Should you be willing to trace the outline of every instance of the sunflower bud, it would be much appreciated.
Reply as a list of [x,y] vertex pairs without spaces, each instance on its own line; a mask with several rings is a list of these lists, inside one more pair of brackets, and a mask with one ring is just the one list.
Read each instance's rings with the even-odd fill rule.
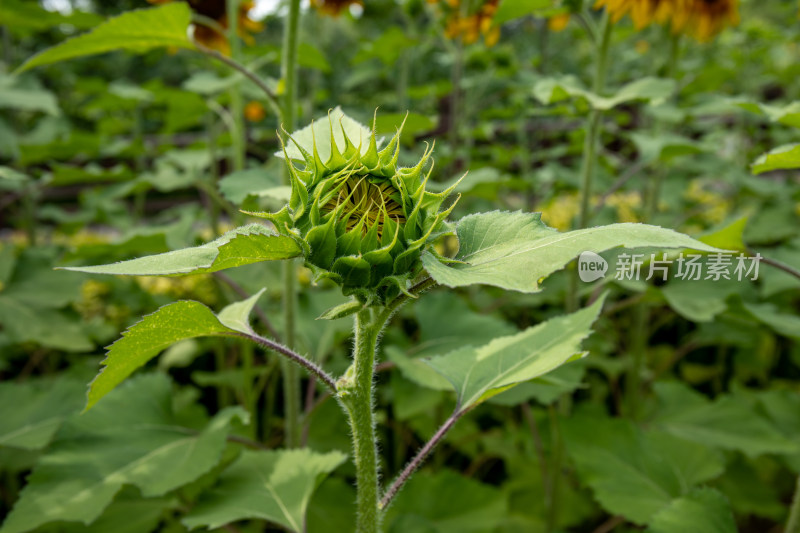
[[[330,156],[324,162],[319,154],[316,135],[312,126],[312,145],[310,150],[288,136],[302,155],[305,166],[298,168],[283,148],[292,187],[290,203],[279,212],[265,216],[273,221],[280,233],[299,237],[305,249],[306,265],[315,273],[315,280],[328,278],[341,285],[346,295],[354,295],[362,302],[368,304],[387,302],[405,290],[422,269],[420,254],[432,245],[433,240],[450,230],[445,220],[454,206],[440,212],[441,205],[455,186],[440,193],[432,193],[425,188],[433,168],[430,146],[415,166],[406,168],[397,166],[402,125],[386,147],[379,150],[374,128],[367,140],[368,146],[362,150],[363,139],[351,139],[341,119],[337,122],[329,115],[330,139]],[[335,140],[334,128],[340,128],[344,138],[344,146],[340,147]]]

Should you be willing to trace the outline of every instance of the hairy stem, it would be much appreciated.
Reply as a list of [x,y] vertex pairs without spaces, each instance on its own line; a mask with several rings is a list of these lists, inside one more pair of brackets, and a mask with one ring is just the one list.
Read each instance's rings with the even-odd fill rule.
[[[281,73],[285,87],[285,91],[281,109],[281,120],[286,131],[294,131],[296,124],[295,114],[297,90],[297,53],[299,40],[300,0],[290,0],[289,11],[285,26],[282,53]],[[301,395],[299,375],[293,365],[284,364],[282,368],[284,391],[286,442],[287,447],[296,447],[300,445],[302,435],[301,414]],[[283,274],[284,336],[285,344],[291,348],[295,346],[295,321],[297,297],[296,290],[296,273],[297,263],[293,260],[288,260],[283,263]],[[288,175],[283,177],[288,183]]]
[[349,412],[352,432],[357,484],[357,516],[356,533],[379,533],[381,514],[379,509],[378,460],[374,414],[373,381],[377,340],[385,322],[370,309],[365,309],[356,314],[355,327],[355,342],[353,350],[353,364],[355,370],[352,383],[348,384],[347,398],[342,400]]
[[416,471],[436,446],[464,413],[464,411],[457,409],[442,425],[431,438],[417,453],[392,483],[385,493],[380,502],[380,510],[386,509],[392,500],[414,472]]
[[254,333],[244,334],[246,333],[237,333],[235,336],[243,337],[252,341],[267,349],[274,351],[282,355],[301,366],[319,379],[330,391],[335,393],[336,389],[335,380],[314,362],[299,354],[288,347]]
[[249,79],[264,93],[271,108],[280,114],[280,108],[277,97],[272,89],[259,77],[246,66],[224,55],[217,51],[207,47],[197,42],[193,42],[198,51],[208,56],[218,60],[240,73]]

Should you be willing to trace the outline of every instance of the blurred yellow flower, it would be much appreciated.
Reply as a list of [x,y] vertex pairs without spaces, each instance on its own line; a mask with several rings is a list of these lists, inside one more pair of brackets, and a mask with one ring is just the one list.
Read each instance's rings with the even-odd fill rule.
[[[471,44],[477,41],[483,34],[485,44],[491,47],[498,42],[500,35],[500,27],[492,24],[494,16],[501,0],[481,0],[471,3],[467,0],[426,0],[430,4],[435,4],[444,10],[446,19],[445,26],[445,37],[454,40],[459,39],[465,44]],[[466,12],[462,6],[462,2],[468,2],[471,8],[476,2],[478,7]]]
[[729,214],[733,206],[731,200],[719,193],[708,190],[704,186],[700,180],[694,180],[690,184],[684,195],[686,199],[697,204],[702,208],[698,215],[699,219],[709,224],[717,224],[723,222]]
[[575,191],[571,193],[562,194],[554,198],[540,208],[542,215],[542,219],[547,225],[555,228],[561,231],[567,231],[571,229],[574,218],[578,215],[580,208],[580,203],[578,195]]
[[682,33],[687,34],[702,42],[708,41],[729,25],[735,25],[739,23],[738,0],[596,0],[595,9],[606,7],[613,21],[617,22],[626,15],[630,15],[636,28],[640,30],[654,22],[670,26],[673,33]]
[[609,206],[615,208],[618,222],[641,222],[637,210],[642,206],[642,198],[640,193],[635,191],[628,192],[615,192],[607,197],[605,203]]
[[360,0],[311,0],[311,6],[324,15],[335,17],[339,16],[343,11],[348,9],[353,5],[363,6],[363,2]]
[[571,16],[569,12],[564,14],[557,15],[548,19],[548,29],[555,32],[559,32],[564,30],[567,26],[569,22]]
[[[224,29],[228,29],[227,6],[226,0],[186,0],[193,12],[216,22]],[[226,35],[222,34],[216,29],[199,23],[194,25],[193,36],[196,41],[204,45],[217,50],[226,55],[230,54],[230,45]],[[255,6],[253,1],[247,0],[239,3],[238,10],[239,11],[237,24],[238,32],[242,39],[250,45],[253,41],[252,34],[263,30],[263,25],[249,17],[249,12]],[[181,0],[146,0],[152,4],[163,4]]]
[[663,23],[667,21],[675,9],[680,9],[679,4],[683,4],[687,0],[597,0],[594,6],[596,10],[604,6],[608,11],[613,22],[617,22],[625,16],[630,15],[637,29],[642,29],[650,24],[654,22]]
[[672,31],[678,33],[684,33],[692,36],[700,42],[705,42],[711,39],[719,33],[727,26],[733,26],[739,24],[738,0],[683,0],[687,7],[675,11],[672,18]]

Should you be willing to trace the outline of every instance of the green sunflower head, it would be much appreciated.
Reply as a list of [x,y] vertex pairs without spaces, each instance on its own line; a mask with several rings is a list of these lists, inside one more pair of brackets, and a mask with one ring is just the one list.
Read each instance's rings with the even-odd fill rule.
[[[319,134],[319,124],[311,124],[311,144],[296,141],[292,135],[287,135],[302,157],[297,167],[284,145],[283,152],[291,181],[291,200],[280,212],[268,216],[280,233],[296,236],[304,248],[306,265],[315,273],[315,280],[327,278],[341,285],[346,295],[353,295],[366,304],[385,304],[406,289],[422,269],[421,254],[439,236],[450,231],[446,219],[455,204],[444,210],[440,208],[455,186],[439,193],[427,192],[426,183],[433,169],[432,147],[428,148],[418,163],[412,167],[398,166],[402,125],[384,148],[379,149],[374,124],[371,132],[363,128],[345,127],[343,120],[353,121],[344,115],[337,120],[329,115],[326,135]],[[327,146],[322,151],[317,143],[323,139]],[[334,130],[341,133],[338,144]]]

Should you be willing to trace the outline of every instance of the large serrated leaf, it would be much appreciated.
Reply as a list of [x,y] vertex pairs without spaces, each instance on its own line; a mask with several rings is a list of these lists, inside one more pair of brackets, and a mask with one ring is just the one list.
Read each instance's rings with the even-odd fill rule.
[[444,264],[427,251],[422,258],[425,268],[438,283],[451,287],[479,284],[485,284],[522,292],[538,292],[541,279],[564,267],[582,252],[589,251],[597,253],[620,246],[631,248],[639,247],[682,248],[712,252],[723,251],[672,230],[650,225],[630,223],[615,224],[561,233],[543,224],[538,213],[506,212],[494,211],[464,217],[458,222],[457,231],[460,248],[455,258],[462,263]]
[[685,441],[662,432],[644,432],[629,421],[606,418],[593,413],[576,413],[562,423],[567,450],[577,468],[579,478],[593,489],[595,497],[608,513],[621,515],[637,524],[645,524],[657,513],[697,484],[715,478],[723,472],[724,464],[721,455],[701,445]]
[[215,240],[200,246],[104,265],[73,267],[60,267],[65,270],[84,272],[96,274],[134,275],[179,275],[212,272],[259,262],[293,258],[302,254],[301,248],[293,238],[277,234],[260,224],[250,224],[227,232]]
[[514,335],[496,338],[484,346],[476,347],[467,346],[440,357],[434,357],[426,362],[449,381],[457,392],[460,408],[465,409],[514,385],[541,376],[565,363],[581,352],[581,343],[591,332],[591,327],[601,310],[604,298],[600,298],[592,305],[573,314],[555,318]]
[[234,521],[251,518],[268,520],[299,533],[305,530],[305,513],[313,492],[325,477],[345,461],[346,456],[340,452],[316,453],[308,449],[247,451],[221,476],[220,482],[182,521],[190,529],[202,526],[214,529]]
[[95,28],[90,32],[68,40],[35,55],[17,69],[17,73],[39,66],[79,57],[97,54],[120,49],[141,53],[160,47],[193,48],[187,32],[191,19],[190,7],[182,1],[148,9],[134,10],[113,18]]
[[195,480],[217,464],[225,447],[231,421],[235,416],[245,420],[247,415],[240,407],[222,411],[202,430],[181,425],[172,410],[172,387],[168,378],[161,374],[151,374],[134,379],[110,395],[104,403],[88,413],[71,418],[59,431],[47,452],[39,461],[14,507],[0,530],[4,533],[22,533],[54,521],[80,522],[90,524],[99,517],[124,484],[136,485],[145,497],[159,496]]
[[168,347],[181,340],[203,336],[226,336],[252,333],[247,321],[247,317],[263,291],[263,289],[246,300],[229,305],[216,315],[207,307],[199,302],[189,301],[181,301],[164,306],[152,314],[147,316],[124,332],[122,337],[109,347],[107,357],[103,362],[104,367],[91,384],[86,409],[90,408],[135,371]]

